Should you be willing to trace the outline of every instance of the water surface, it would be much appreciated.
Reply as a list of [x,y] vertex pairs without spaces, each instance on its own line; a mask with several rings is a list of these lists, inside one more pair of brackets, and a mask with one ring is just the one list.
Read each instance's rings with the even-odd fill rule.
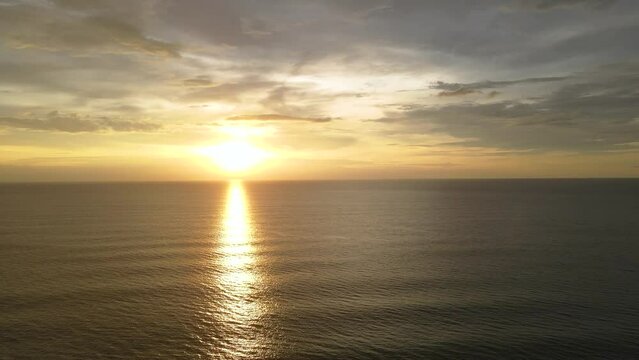
[[305,359],[582,358],[637,358],[639,352],[639,180],[466,180],[462,181],[387,181],[341,182],[47,184],[0,185],[0,358],[60,359],[65,358]]

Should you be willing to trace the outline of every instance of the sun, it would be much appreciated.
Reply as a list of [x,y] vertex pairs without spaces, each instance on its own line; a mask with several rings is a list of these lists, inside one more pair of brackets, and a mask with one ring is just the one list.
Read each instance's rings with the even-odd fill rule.
[[244,140],[232,140],[218,145],[202,149],[200,152],[212,159],[217,166],[226,172],[233,173],[243,172],[249,170],[262,162],[269,157],[269,153]]

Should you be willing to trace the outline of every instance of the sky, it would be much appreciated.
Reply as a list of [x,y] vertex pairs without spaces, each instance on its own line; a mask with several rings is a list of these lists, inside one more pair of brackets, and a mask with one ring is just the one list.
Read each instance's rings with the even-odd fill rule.
[[416,0],[178,0],[0,0],[0,181],[148,181],[211,180],[239,177],[250,179],[510,178],[532,177],[639,177],[639,2],[599,0],[424,1]]

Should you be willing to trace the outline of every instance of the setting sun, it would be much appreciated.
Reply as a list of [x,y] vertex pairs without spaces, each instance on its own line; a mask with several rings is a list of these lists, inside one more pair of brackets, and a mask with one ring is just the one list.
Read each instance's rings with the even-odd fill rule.
[[203,149],[199,152],[209,157],[214,161],[216,165],[224,171],[233,173],[245,171],[257,165],[269,157],[269,153],[261,149],[246,141],[240,140],[233,140],[211,147]]

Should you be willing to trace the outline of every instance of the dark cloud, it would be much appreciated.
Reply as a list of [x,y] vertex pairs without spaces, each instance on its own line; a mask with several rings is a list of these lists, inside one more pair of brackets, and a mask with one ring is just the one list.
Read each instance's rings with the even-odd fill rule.
[[530,78],[505,81],[485,81],[469,83],[448,83],[440,81],[437,82],[430,87],[431,89],[435,89],[447,91],[456,91],[460,89],[464,89],[479,90],[500,88],[513,85],[542,83],[559,81],[567,79],[567,77],[542,77],[538,78]]
[[303,117],[286,115],[278,114],[257,114],[253,115],[240,115],[227,118],[227,120],[237,120],[260,121],[297,121],[320,122],[328,122],[335,119],[328,117]]
[[[306,114],[317,113],[320,111],[316,105],[324,99],[325,94],[322,94],[316,91],[310,91],[302,86],[290,86],[279,84],[279,85],[269,90],[265,97],[260,101],[261,105],[265,107],[269,111],[277,113],[284,113],[288,114],[292,113],[299,114]],[[312,98],[314,105],[308,105],[307,101],[309,97]],[[299,104],[304,103],[304,105]]]
[[122,5],[122,0],[53,0],[53,3],[63,8],[75,10],[85,10],[108,9],[115,5],[117,6]]
[[466,146],[520,149],[590,151],[600,151],[614,149],[620,145],[639,141],[639,68],[639,64],[618,64],[614,66],[601,67],[592,72],[576,74],[568,78],[560,88],[546,96],[533,99],[512,100],[486,103],[465,102],[439,106],[414,106],[407,110],[380,120],[384,122],[398,124],[403,131],[411,133],[442,133],[466,140]]
[[[567,77],[544,77],[540,78],[531,78],[506,81],[485,81],[469,83],[448,83],[439,81],[429,87],[430,89],[443,90],[437,96],[461,96],[479,92],[482,90],[500,88],[513,85],[520,85],[540,83],[555,82],[565,80]],[[489,97],[493,97],[498,93],[494,91],[489,93]]]
[[493,91],[489,92],[486,96],[490,99],[496,97],[502,93],[498,91]]
[[195,87],[208,86],[212,85],[212,83],[210,77],[206,75],[201,75],[189,79],[185,79],[183,82],[184,85],[188,87]]
[[121,113],[127,113],[131,114],[136,113],[140,113],[144,111],[142,107],[134,105],[126,104],[118,104],[114,105],[103,107],[104,110],[112,112]]
[[617,0],[520,0],[519,6],[526,9],[547,10],[559,8],[567,8],[579,6],[600,10],[610,8]]
[[455,90],[447,91],[443,91],[439,93],[438,92],[438,96],[443,97],[462,96],[470,94],[476,93],[479,91],[471,89],[462,87],[460,88]]
[[22,129],[46,131],[55,131],[75,133],[80,132],[117,131],[122,132],[145,131],[151,131],[158,130],[161,126],[157,124],[147,122],[104,118],[84,118],[74,114],[61,114],[57,112],[52,112],[42,118],[10,117],[0,117],[0,126],[4,127]]

